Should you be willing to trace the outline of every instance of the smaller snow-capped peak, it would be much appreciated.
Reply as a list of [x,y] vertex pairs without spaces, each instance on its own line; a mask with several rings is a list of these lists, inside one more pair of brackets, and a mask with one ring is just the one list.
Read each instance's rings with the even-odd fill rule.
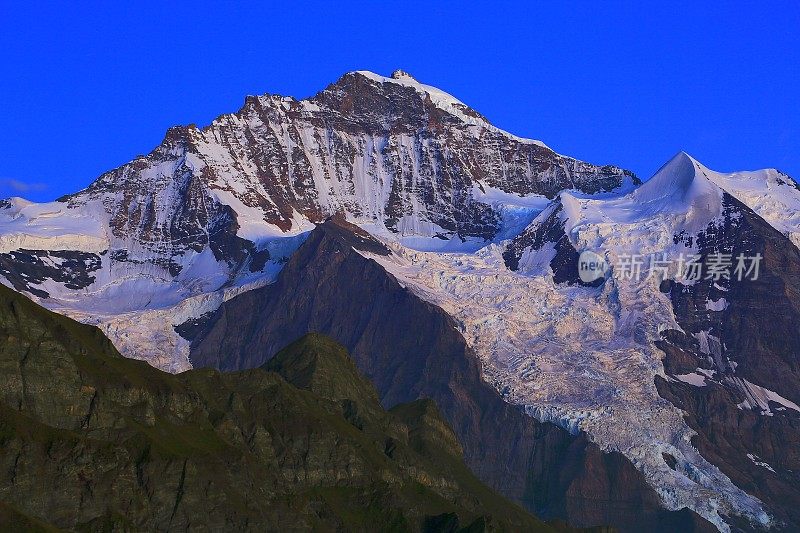
[[681,151],[660,168],[655,174],[633,193],[634,200],[641,203],[659,202],[665,204],[673,204],[677,202],[686,205],[696,198],[716,193],[714,185],[710,182],[704,170],[708,170],[685,152]]
[[714,220],[723,215],[723,196],[728,194],[749,208],[800,247],[800,186],[790,177],[774,169],[728,173],[712,171],[682,150],[660,168],[650,179],[632,192],[623,196],[599,198],[591,197],[572,191],[562,191],[558,198],[563,208],[561,215],[565,221],[568,234],[583,228],[604,224],[621,225],[615,231],[632,231],[641,224],[666,223],[670,231],[675,234],[682,232],[693,234],[702,231]]
[[775,169],[722,173],[709,169],[685,152],[679,152],[652,177],[633,193],[633,198],[644,212],[654,209],[671,212],[687,212],[687,222],[692,216],[701,222],[719,213],[722,193],[727,193],[744,204],[789,238],[800,247],[800,186],[790,177]]
[[623,196],[600,198],[594,198],[571,191],[564,191],[559,195],[569,232],[580,226],[609,223],[630,226],[657,219],[670,220],[669,226],[677,232],[684,231],[695,233],[706,228],[709,222],[722,213],[722,189],[710,181],[706,174],[710,172],[685,152],[680,152],[658,170],[655,175],[638,188]]
[[710,221],[721,214],[723,191],[708,179],[708,170],[685,152],[681,151],[660,168],[653,177],[632,193],[631,200],[638,209],[647,214],[669,214],[682,215],[681,227],[690,232],[695,232],[705,228]]

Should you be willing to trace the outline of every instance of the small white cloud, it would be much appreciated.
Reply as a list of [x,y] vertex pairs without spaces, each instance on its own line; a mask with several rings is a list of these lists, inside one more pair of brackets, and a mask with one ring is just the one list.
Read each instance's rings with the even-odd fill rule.
[[5,188],[20,193],[39,192],[47,189],[47,184],[42,183],[22,181],[10,178],[0,178],[0,188]]

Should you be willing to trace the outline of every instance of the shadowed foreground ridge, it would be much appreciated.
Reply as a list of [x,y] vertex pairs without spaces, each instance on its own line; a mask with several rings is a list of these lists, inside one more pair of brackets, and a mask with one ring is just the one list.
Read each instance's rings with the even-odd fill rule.
[[460,446],[431,401],[399,406],[391,414],[382,409],[372,386],[360,376],[343,348],[324,336],[310,334],[286,347],[266,368],[226,374],[202,369],[179,375],[166,374],[141,362],[122,358],[100,331],[45,310],[5,287],[0,287],[0,368],[4,385],[0,402],[0,518],[4,529],[57,528],[91,530],[263,530],[267,529],[330,530],[455,531],[468,525],[470,531],[548,530],[552,529],[482,485],[463,465]]

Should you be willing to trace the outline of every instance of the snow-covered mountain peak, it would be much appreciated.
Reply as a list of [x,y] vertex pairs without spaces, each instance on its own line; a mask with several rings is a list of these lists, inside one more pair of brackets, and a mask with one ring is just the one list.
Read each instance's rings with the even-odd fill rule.
[[428,249],[471,241],[478,247],[524,225],[535,210],[528,203],[542,203],[568,188],[588,194],[614,190],[637,178],[619,167],[594,165],[557,154],[541,145],[503,133],[449,94],[400,73],[389,79],[370,72],[349,72],[315,96],[303,100],[277,95],[249,96],[238,112],[220,115],[207,126],[177,126],[169,129],[161,143],[151,152],[102,175],[86,189],[49,204],[28,204],[21,200],[4,201],[0,210],[0,255],[8,253],[0,272],[13,287],[45,299],[52,308],[113,313],[165,308],[180,301],[271,276],[304,233],[336,212],[376,233]]
[[564,222],[566,232],[574,237],[581,228],[605,226],[607,232],[613,231],[623,235],[638,233],[643,224],[655,224],[668,228],[671,234],[686,233],[693,234],[705,229],[710,222],[722,214],[723,190],[708,178],[710,172],[685,152],[680,152],[659,169],[655,175],[638,188],[622,196],[602,195],[595,197],[572,191],[562,191],[558,199],[563,208],[558,215]]
[[679,152],[665,164],[633,194],[635,201],[644,204],[658,201],[664,205],[678,203],[675,207],[681,208],[680,204],[687,205],[693,202],[696,198],[705,196],[715,192],[713,186],[703,173],[701,165],[685,152]]
[[421,83],[405,71],[399,70],[394,71],[390,77],[383,76],[370,71],[361,70],[346,74],[345,76],[352,74],[360,75],[374,81],[382,84],[387,83],[391,83],[413,88],[430,96],[435,102],[447,105],[457,104],[466,107],[464,103],[448,93],[435,87]]
[[639,209],[649,212],[654,204],[662,211],[679,212],[691,212],[694,208],[694,216],[706,220],[715,213],[719,214],[719,200],[723,192],[729,194],[750,208],[793,241],[796,245],[800,246],[800,187],[795,180],[776,169],[724,173],[711,170],[685,152],[679,152],[637,190],[633,193],[633,199],[641,205]]
[[390,78],[368,71],[357,71],[345,75],[345,77],[352,74],[362,76],[378,84],[393,84],[405,87],[412,88],[429,100],[437,108],[455,117],[468,126],[476,126],[500,133],[519,142],[531,143],[550,149],[541,141],[519,137],[494,126],[487,118],[452,95],[434,86],[421,83],[409,74],[401,70],[396,70]]

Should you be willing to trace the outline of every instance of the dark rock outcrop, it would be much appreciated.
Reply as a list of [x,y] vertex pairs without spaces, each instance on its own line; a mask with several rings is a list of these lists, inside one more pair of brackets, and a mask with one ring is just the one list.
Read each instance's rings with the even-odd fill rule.
[[74,251],[56,251],[20,249],[0,254],[0,272],[12,285],[17,291],[26,291],[39,297],[48,297],[49,293],[38,286],[48,279],[64,284],[66,288],[76,290],[82,289],[92,284],[95,280],[93,273],[101,268],[102,260],[100,254]]
[[502,400],[493,387],[481,380],[479,361],[457,329],[457,324],[443,310],[422,300],[402,286],[377,263],[358,254],[342,234],[355,228],[339,220],[330,220],[315,229],[304,244],[296,251],[274,284],[242,294],[224,304],[195,334],[191,355],[192,364],[228,370],[257,367],[270,360],[287,341],[314,330],[329,335],[348,348],[360,370],[373,382],[385,407],[425,398],[433,399],[462,444],[468,466],[486,483],[544,518],[566,518],[570,524],[584,526],[610,524],[623,531],[687,531],[714,529],[690,511],[671,513],[661,509],[658,497],[632,464],[619,453],[604,453],[583,436],[575,437],[550,423],[540,423]]
[[580,255],[565,232],[565,222],[560,215],[564,206],[557,200],[544,211],[523,231],[511,240],[502,255],[506,266],[511,270],[516,271],[520,269],[520,260],[527,251],[538,251],[547,245],[552,246],[555,252],[549,263],[553,276],[554,282],[593,287],[597,287],[603,284],[605,278],[600,278],[590,282],[585,282],[579,278],[579,261]]

